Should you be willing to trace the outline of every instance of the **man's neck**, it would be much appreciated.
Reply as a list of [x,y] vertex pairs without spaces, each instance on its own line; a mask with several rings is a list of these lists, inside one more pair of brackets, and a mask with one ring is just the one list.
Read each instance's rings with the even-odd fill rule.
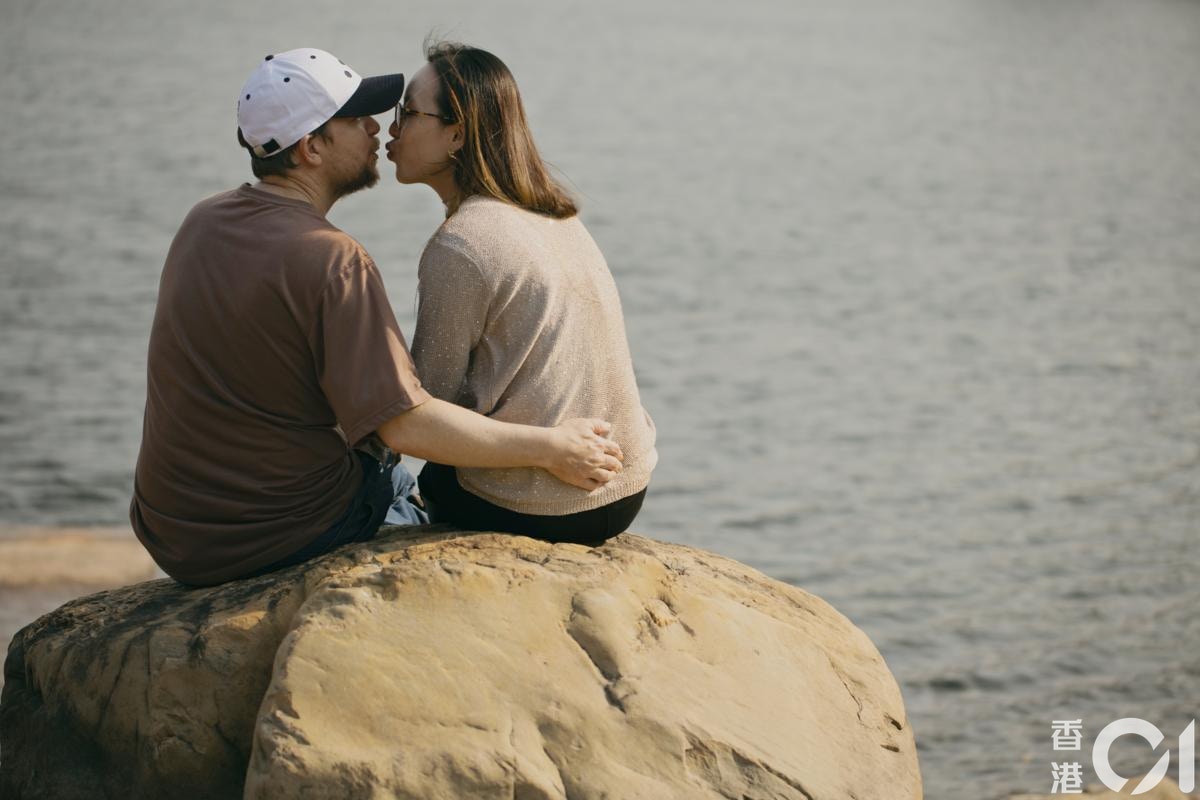
[[264,191],[281,196],[304,201],[312,205],[322,216],[326,215],[336,199],[310,181],[296,178],[272,175],[262,178],[255,187]]

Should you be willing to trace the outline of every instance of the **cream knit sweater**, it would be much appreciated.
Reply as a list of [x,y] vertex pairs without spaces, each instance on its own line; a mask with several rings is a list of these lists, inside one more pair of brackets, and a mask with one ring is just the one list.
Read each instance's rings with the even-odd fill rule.
[[654,424],[640,403],[617,289],[601,252],[577,217],[558,220],[488,198],[471,197],[435,232],[424,250],[419,266],[418,317],[411,350],[423,385],[433,395],[502,421],[549,426],[574,417],[599,417],[609,420],[626,459],[621,473],[607,485],[591,492],[562,483],[542,469],[457,469],[459,482],[465,489],[500,507],[527,514],[563,515],[597,508],[645,489],[657,460]]

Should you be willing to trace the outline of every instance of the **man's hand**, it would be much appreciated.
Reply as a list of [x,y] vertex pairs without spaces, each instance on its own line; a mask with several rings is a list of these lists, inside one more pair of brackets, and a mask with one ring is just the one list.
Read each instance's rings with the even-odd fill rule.
[[541,467],[566,483],[589,490],[603,486],[620,471],[623,455],[618,445],[607,437],[612,429],[608,422],[598,419],[570,419],[553,428],[549,428],[500,422],[438,399],[431,398],[383,423],[376,432],[392,451],[451,466],[488,468]]
[[607,438],[611,432],[611,424],[601,419],[570,419],[552,429],[553,451],[550,458],[541,466],[560,480],[583,489],[594,490],[606,484],[621,471],[623,453],[615,441]]

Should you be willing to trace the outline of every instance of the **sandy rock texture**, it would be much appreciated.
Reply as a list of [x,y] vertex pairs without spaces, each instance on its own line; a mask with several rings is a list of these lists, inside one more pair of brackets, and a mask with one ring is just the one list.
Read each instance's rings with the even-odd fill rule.
[[6,646],[15,632],[29,622],[79,596],[156,577],[157,568],[129,528],[58,528],[0,525],[0,646]]
[[625,534],[596,549],[496,534],[463,535],[443,529],[397,529],[388,536],[270,576],[194,591],[163,580],[82,598],[41,619],[15,636],[5,665],[6,683],[0,709],[0,795],[16,797],[94,797],[403,798],[804,798],[905,800],[921,796],[916,750],[897,686],[868,637],[822,600],[725,558]]
[[188,590],[168,578],[76,598],[19,631],[9,644],[0,709],[0,796],[7,798],[230,798],[240,796],[253,730],[254,715],[269,681],[273,656],[304,596],[302,573],[236,583],[212,589]]

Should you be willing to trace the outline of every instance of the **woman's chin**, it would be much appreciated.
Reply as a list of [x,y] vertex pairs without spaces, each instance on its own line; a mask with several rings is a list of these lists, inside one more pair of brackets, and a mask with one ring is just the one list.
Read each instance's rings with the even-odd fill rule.
[[428,183],[420,176],[415,176],[410,173],[404,171],[398,163],[394,171],[394,176],[397,183],[404,185],[414,185]]

